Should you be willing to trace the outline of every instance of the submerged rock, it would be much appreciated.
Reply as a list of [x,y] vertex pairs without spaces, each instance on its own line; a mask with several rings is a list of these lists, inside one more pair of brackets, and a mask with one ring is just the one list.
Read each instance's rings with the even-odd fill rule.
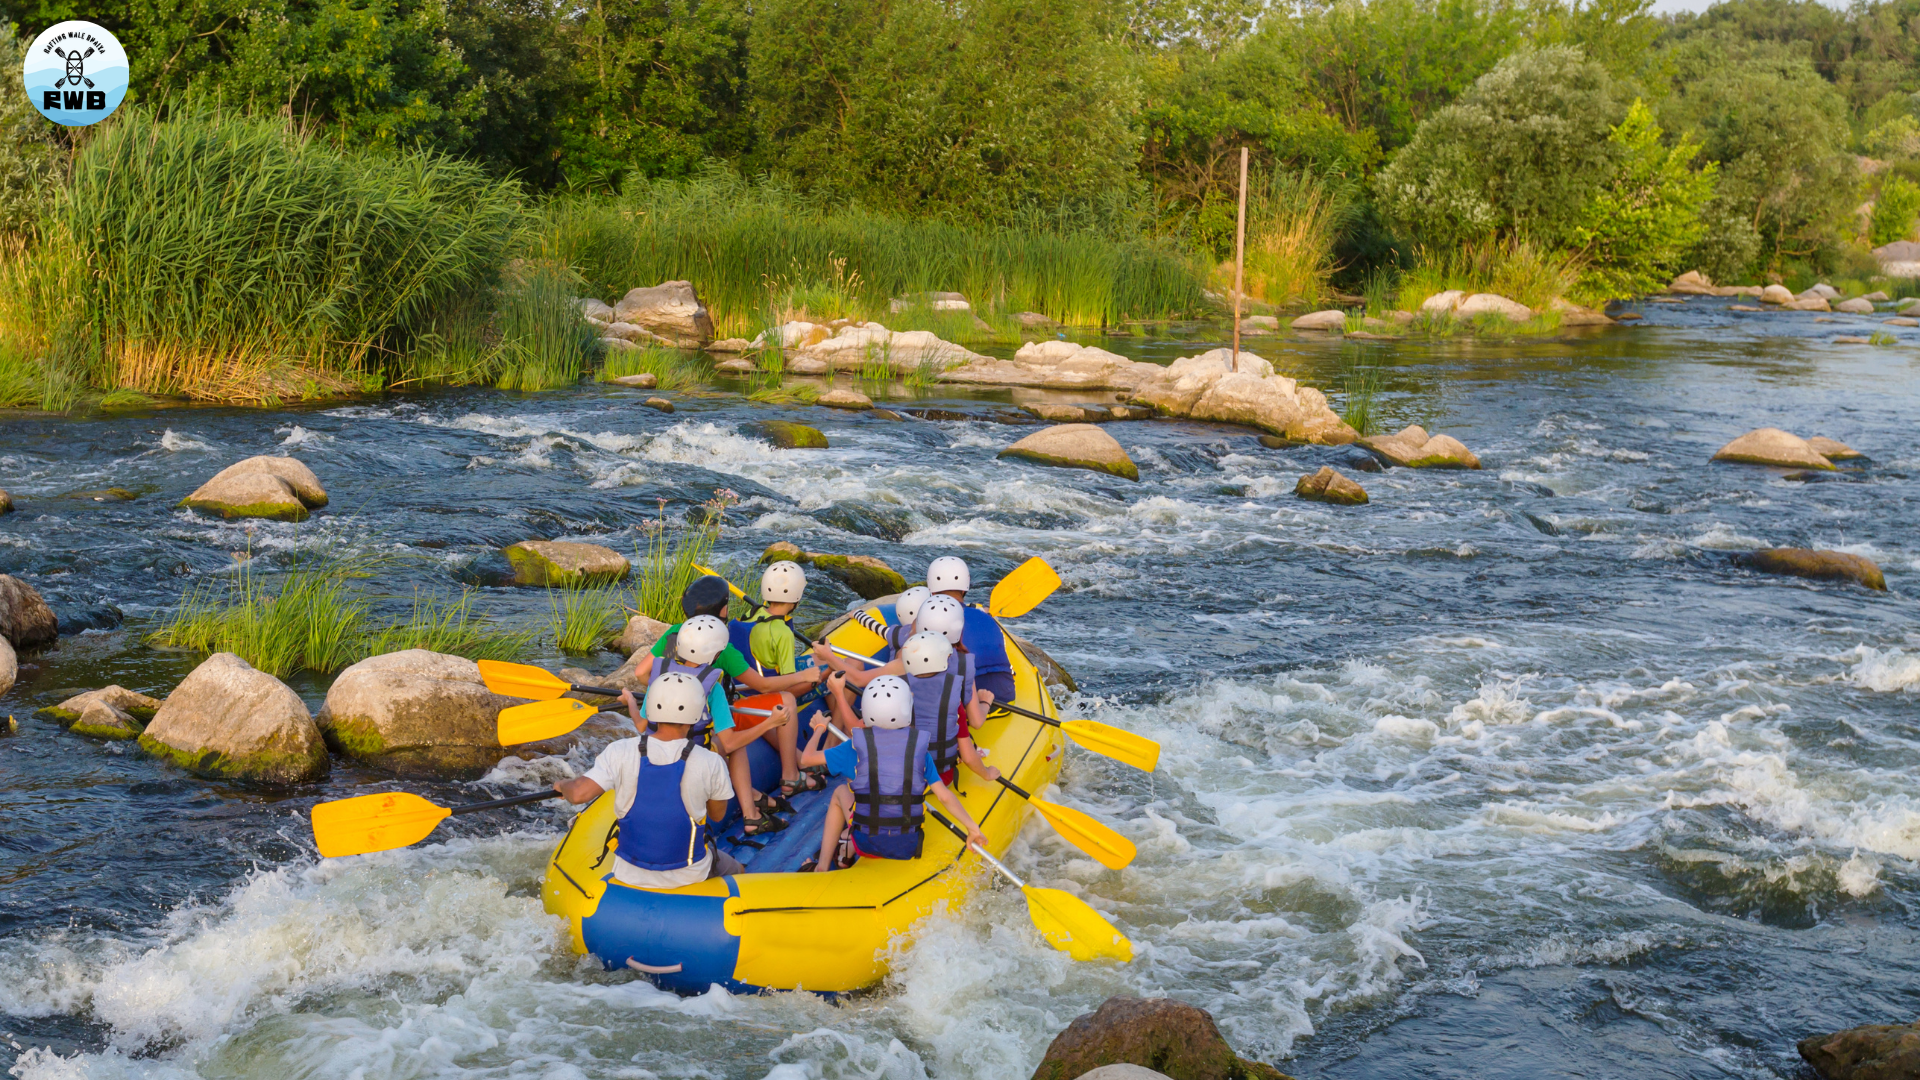
[[1136,481],[1140,478],[1137,467],[1117,441],[1095,424],[1075,423],[1050,427],[1021,439],[999,453],[997,457],[1024,460],[1051,466],[1088,469]]
[[262,455],[245,459],[222,470],[181,501],[182,506],[228,518],[262,518],[297,522],[305,520],[309,511],[328,505],[328,495],[310,469],[295,458]]
[[905,578],[882,560],[873,556],[818,553],[806,552],[790,542],[781,541],[768,546],[759,560],[764,563],[786,560],[806,565],[814,565],[826,571],[864,599],[870,600],[905,591]]
[[51,643],[58,637],[58,619],[34,587],[10,575],[0,574],[0,635],[17,649],[27,649]]
[[1851,581],[1873,590],[1888,591],[1883,574],[1873,561],[1861,556],[1829,550],[1782,548],[1751,552],[1738,561],[1744,565],[1761,572],[1821,580]]
[[1431,435],[1418,425],[1410,425],[1396,434],[1358,439],[1358,444],[1395,466],[1414,468],[1441,468],[1480,469],[1481,464],[1478,458],[1460,442],[1447,435]]
[[4,490],[0,490],[0,515],[2,515],[13,512],[14,508],[12,497]]
[[1797,1045],[1798,1052],[1822,1080],[1909,1080],[1920,1075],[1920,1021],[1906,1025],[1865,1025],[1830,1034],[1814,1036],[1801,1040]]
[[873,408],[873,403],[870,397],[856,390],[845,387],[837,387],[821,395],[815,400],[814,404],[826,407],[860,411]]
[[776,448],[789,449],[829,449],[829,442],[824,433],[808,425],[782,420],[767,420],[751,425],[752,429]]
[[255,669],[232,653],[216,653],[196,668],[173,690],[139,738],[142,749],[197,775],[278,783],[302,782],[326,776],[329,766],[325,743],[299,695],[279,680]]
[[640,327],[669,345],[681,348],[700,348],[713,338],[713,328],[710,316],[690,281],[668,281],[652,287],[634,288],[613,307],[617,320]]
[[1117,996],[1108,998],[1096,1011],[1073,1020],[1051,1043],[1031,1080],[1073,1080],[1104,1066],[1131,1064],[1155,1070],[1174,1080],[1287,1080],[1284,1074],[1263,1063],[1239,1057],[1227,1043],[1208,1011],[1170,999]]
[[1296,484],[1295,495],[1303,499],[1343,505],[1365,505],[1369,500],[1368,494],[1360,485],[1328,466],[1323,466],[1314,474],[1302,476]]
[[1749,432],[1728,443],[1713,454],[1711,460],[1795,468],[1834,469],[1830,461],[1818,452],[1805,440],[1778,428],[1761,428]]
[[1616,321],[1602,312],[1581,306],[1562,299],[1555,299],[1550,308],[1559,313],[1561,327],[1570,327],[1614,325]]
[[496,738],[498,713],[520,700],[489,692],[474,660],[419,649],[372,656],[344,669],[333,683],[315,720],[329,747],[345,756],[405,775],[447,775],[469,778],[481,775],[509,753]]
[[1009,631],[1009,636],[1034,666],[1044,683],[1071,692],[1078,692],[1077,683],[1066,669],[1031,641]]
[[143,724],[152,720],[162,703],[157,699],[131,691],[117,684],[111,684],[102,688],[81,693],[52,706],[39,710],[41,714],[67,725],[76,724],[88,708],[96,703],[103,703]]
[[1837,440],[1818,435],[1807,438],[1806,442],[1810,448],[1830,461],[1849,460],[1864,458],[1864,454]]
[[513,568],[515,583],[523,585],[571,586],[621,580],[627,576],[631,566],[626,558],[606,547],[589,543],[533,540],[520,542],[504,549],[504,554]]

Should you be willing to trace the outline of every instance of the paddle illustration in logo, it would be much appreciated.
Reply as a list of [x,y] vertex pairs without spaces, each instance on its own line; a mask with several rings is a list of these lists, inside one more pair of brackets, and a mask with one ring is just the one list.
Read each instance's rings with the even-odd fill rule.
[[30,100],[42,114],[54,122],[73,127],[92,125],[112,114],[123,101],[129,85],[129,65],[123,48],[111,32],[92,22],[73,20],[59,23],[39,33],[26,55],[23,67],[24,84]]

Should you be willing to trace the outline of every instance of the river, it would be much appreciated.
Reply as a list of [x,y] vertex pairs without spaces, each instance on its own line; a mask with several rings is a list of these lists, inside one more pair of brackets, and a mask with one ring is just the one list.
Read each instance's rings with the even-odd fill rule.
[[[61,639],[0,703],[21,725],[0,750],[0,1063],[17,1077],[668,1077],[1019,1080],[1065,1023],[1114,993],[1168,994],[1210,1009],[1238,1049],[1304,1077],[1797,1077],[1799,1037],[1920,1014],[1920,808],[1911,783],[1920,754],[1920,444],[1920,337],[1890,348],[1831,343],[1876,323],[1729,312],[1724,300],[1643,306],[1641,323],[1574,342],[1345,344],[1250,338],[1247,347],[1333,395],[1371,369],[1380,427],[1416,422],[1462,439],[1486,464],[1482,471],[1355,473],[1373,503],[1340,509],[1294,499],[1297,477],[1352,451],[1265,447],[1243,429],[1162,420],[1108,426],[1140,465],[1141,482],[999,461],[1008,395],[934,392],[919,402],[973,418],[895,422],[811,408],[785,413],[826,430],[832,450],[774,451],[743,429],[770,413],[735,396],[684,396],[671,416],[639,406],[644,393],[595,386],[538,394],[455,390],[272,410],[193,408],[0,420],[0,483],[23,507],[0,521],[0,570],[32,581],[64,615],[119,608],[125,622]],[[302,818],[311,804],[388,780],[337,762],[328,782],[281,792],[193,779],[121,745],[74,737],[32,710],[109,681],[162,696],[195,659],[145,648],[140,638],[189,588],[251,550],[258,566],[346,551],[387,557],[369,587],[389,610],[472,583],[489,613],[544,625],[545,596],[499,586],[499,546],[535,536],[590,539],[627,551],[662,504],[676,516],[723,488],[739,493],[719,550],[747,561],[773,540],[882,557],[913,578],[935,554],[963,553],[986,582],[1036,553],[1058,567],[1066,586],[1016,626],[1079,677],[1067,710],[1158,738],[1165,755],[1152,776],[1074,751],[1057,796],[1118,826],[1140,845],[1132,868],[1107,872],[1033,822],[1009,855],[1016,870],[1087,897],[1134,940],[1128,966],[1076,965],[1033,935],[1017,891],[982,890],[899,946],[888,984],[834,1003],[799,994],[679,998],[571,955],[536,894],[545,855],[565,817],[553,806],[457,819],[415,849],[321,864]],[[177,509],[178,499],[230,460],[262,452],[299,455],[328,486],[333,503],[301,525],[221,523]],[[1843,439],[1870,458],[1829,483],[1790,482],[1777,470],[1706,462],[1731,437],[1767,425]],[[1892,592],[1753,574],[1728,555],[1764,545],[1838,548],[1879,562]],[[510,793],[559,774],[554,761],[411,789],[452,801]],[[1215,343],[1120,337],[1107,347],[1163,362]],[[816,611],[853,599],[816,575]],[[292,680],[317,708],[325,679]],[[139,498],[65,497],[115,486]]]

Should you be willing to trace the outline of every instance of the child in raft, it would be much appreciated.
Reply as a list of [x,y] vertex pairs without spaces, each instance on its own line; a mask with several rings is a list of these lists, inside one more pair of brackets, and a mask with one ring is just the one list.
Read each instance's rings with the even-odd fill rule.
[[[802,759],[806,765],[824,765],[831,774],[849,780],[834,792],[823,827],[820,853],[801,867],[802,872],[846,868],[859,858],[910,859],[919,857],[924,839],[924,794],[930,789],[966,833],[969,844],[984,847],[985,839],[963,805],[939,776],[923,734],[914,724],[914,694],[902,678],[887,675],[870,681],[861,696],[861,716],[856,717],[847,700],[844,673],[837,673],[828,682],[828,696],[833,716],[847,733],[849,740],[825,752],[818,746],[828,727],[826,715],[817,715],[813,722],[814,734]],[[844,833],[851,857],[835,858]]]

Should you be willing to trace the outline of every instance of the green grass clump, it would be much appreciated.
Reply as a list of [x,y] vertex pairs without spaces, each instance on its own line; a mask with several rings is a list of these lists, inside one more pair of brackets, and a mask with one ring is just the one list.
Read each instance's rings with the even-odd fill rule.
[[723,489],[699,508],[697,521],[688,526],[673,526],[666,520],[664,499],[654,521],[647,523],[647,546],[644,553],[636,553],[634,581],[627,598],[627,607],[634,612],[666,623],[677,623],[684,618],[680,600],[688,584],[704,574],[695,565],[713,567],[713,549],[719,537],[725,508],[739,497]]
[[580,286],[579,277],[564,267],[523,264],[502,294],[501,314],[502,334],[500,368],[495,380],[498,388],[514,390],[543,390],[575,385],[586,372],[600,348],[595,333],[582,317],[574,299]]
[[656,389],[682,391],[701,386],[712,372],[712,363],[704,354],[651,345],[637,349],[610,349],[598,376],[601,381],[634,374],[650,373],[656,376]]
[[432,595],[416,595],[412,612],[407,621],[382,628],[368,639],[362,654],[369,656],[411,649],[421,649],[473,659],[513,660],[527,652],[536,637],[534,630],[502,627],[472,610],[472,592],[464,590],[460,599],[449,604]]
[[587,653],[597,651],[613,629],[620,610],[620,604],[614,588],[607,585],[575,585],[548,589],[548,597],[551,608],[550,627],[553,638],[562,650],[569,653]]
[[234,402],[267,403],[377,386],[384,366],[463,294],[493,285],[522,214],[517,186],[488,177],[473,165],[423,151],[347,151],[280,121],[179,107],[163,122],[147,107],[132,107],[91,131],[39,226],[39,242],[10,263],[0,294],[0,332],[44,349],[87,385]]
[[1467,244],[1457,249],[1419,251],[1416,267],[1403,273],[1400,280],[1399,302],[1412,310],[1428,297],[1455,288],[1469,294],[1493,293],[1518,302],[1538,312],[1549,308],[1555,299],[1577,297],[1584,266],[1577,255],[1553,250],[1522,239]]
[[1884,330],[1876,330],[1868,337],[1868,343],[1877,346],[1888,346],[1897,344],[1899,339],[1894,335]]
[[680,181],[630,182],[621,197],[583,196],[557,200],[546,209],[541,242],[544,255],[579,268],[598,297],[614,297],[633,287],[677,278],[692,281],[712,315],[718,335],[750,337],[772,317],[804,309],[812,322],[841,315],[890,322],[889,299],[929,291],[962,291],[977,309],[1011,312],[1033,310],[1070,325],[1117,323],[1128,317],[1166,317],[1201,310],[1204,270],[1188,252],[1164,241],[1034,226],[965,225],[941,219],[912,219],[805,200],[769,182],[746,182],[722,171]]
[[84,384],[66,368],[42,358],[30,357],[14,342],[0,339],[0,408],[40,409],[48,411],[67,411],[77,402]]

